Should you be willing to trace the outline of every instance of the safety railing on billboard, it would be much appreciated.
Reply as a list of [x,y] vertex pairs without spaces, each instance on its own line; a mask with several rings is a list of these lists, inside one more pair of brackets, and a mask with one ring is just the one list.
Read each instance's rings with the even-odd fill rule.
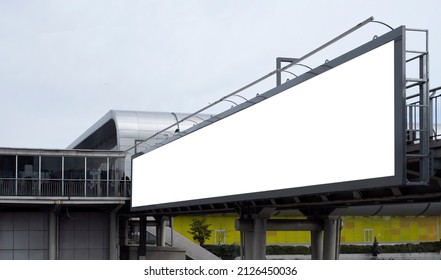
[[[430,113],[431,117],[430,122],[430,140],[441,140],[441,86],[430,90]],[[408,97],[408,100],[412,100],[407,105],[407,144],[418,144],[420,140],[420,132],[419,134],[420,126],[420,102]]]
[[431,139],[435,140],[439,140],[441,137],[440,120],[441,122],[441,86],[430,90],[430,104],[432,119],[432,124]]
[[0,196],[21,196],[44,197],[129,197],[131,185],[130,181],[118,180],[67,180],[27,179],[9,179],[11,178],[5,179],[0,178]]

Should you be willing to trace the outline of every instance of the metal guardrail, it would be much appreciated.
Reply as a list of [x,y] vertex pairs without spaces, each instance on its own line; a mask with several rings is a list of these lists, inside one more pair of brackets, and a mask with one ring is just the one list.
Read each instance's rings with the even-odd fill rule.
[[431,139],[436,140],[438,140],[441,136],[441,129],[439,129],[441,125],[440,120],[441,122],[441,86],[430,90],[430,106],[432,118],[432,126]]
[[[420,137],[420,126],[419,118],[420,104],[419,100],[414,101],[419,96],[416,95],[412,96],[408,96],[407,99],[408,103],[406,104],[407,108],[407,144],[414,144],[419,143]],[[429,134],[431,140],[441,140],[441,86],[428,91],[430,92],[429,98],[430,104],[429,108],[430,108],[431,121]]]
[[22,196],[45,197],[126,197],[130,197],[130,193],[131,185],[130,181],[112,180],[72,180],[22,179],[4,179],[0,178],[0,196]]

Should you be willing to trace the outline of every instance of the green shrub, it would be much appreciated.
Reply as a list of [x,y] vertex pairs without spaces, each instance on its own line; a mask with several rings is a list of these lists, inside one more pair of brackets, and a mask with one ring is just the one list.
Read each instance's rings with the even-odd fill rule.
[[268,245],[266,249],[266,254],[269,255],[306,255],[311,253],[310,248],[309,246],[286,246],[272,245]]
[[[372,245],[341,245],[340,248],[340,254],[368,254],[372,252]],[[382,252],[380,248],[380,253]]]
[[231,245],[204,245],[203,247],[210,252],[224,260],[234,260],[235,258],[240,256],[240,246],[238,245],[233,244]]
[[419,253],[440,252],[441,250],[441,241],[437,242],[424,242],[417,244],[409,243],[405,244],[387,245],[381,245],[380,248],[380,252],[385,253]]
[[[423,242],[418,244],[406,243],[408,244],[385,245],[379,245],[379,253],[417,253],[432,252],[439,253],[441,250],[441,241],[436,242]],[[203,247],[222,259],[227,260],[231,260],[240,256],[240,246],[235,244],[231,245],[204,245]],[[268,245],[266,251],[267,255],[305,255],[310,254],[310,246],[290,246]],[[340,245],[340,254],[371,254],[372,250],[372,245]]]

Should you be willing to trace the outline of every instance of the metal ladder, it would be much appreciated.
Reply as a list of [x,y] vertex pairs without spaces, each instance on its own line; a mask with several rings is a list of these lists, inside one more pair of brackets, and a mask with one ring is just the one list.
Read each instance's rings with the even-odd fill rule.
[[[425,36],[425,47],[424,51],[408,50],[406,46],[406,102],[407,124],[406,137],[407,135],[407,144],[414,144],[418,145],[418,152],[406,153],[406,162],[419,160],[419,171],[417,175],[417,179],[410,180],[407,174],[407,185],[425,185],[429,183],[430,177],[430,148],[429,143],[432,131],[432,121],[429,94],[429,74],[428,65],[429,61],[428,42],[428,30],[418,29],[410,29],[406,28],[406,34],[413,32],[423,32]],[[407,77],[407,68],[411,67],[412,63],[417,63],[418,77]],[[412,93],[416,88],[416,92]]]

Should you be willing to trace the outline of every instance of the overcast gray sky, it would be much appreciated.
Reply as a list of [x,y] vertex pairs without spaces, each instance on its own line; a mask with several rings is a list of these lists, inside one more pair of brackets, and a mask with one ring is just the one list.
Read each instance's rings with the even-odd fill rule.
[[[213,0],[118,1],[114,0],[31,1],[1,0],[0,5],[0,94],[2,107],[0,111],[0,147],[65,148],[108,111],[112,109],[158,111],[191,113],[250,82],[274,70],[276,56],[300,57],[362,21],[371,16],[394,27],[403,26],[430,29],[431,87],[441,86],[441,0],[400,1],[371,0],[353,1],[269,0],[265,1]],[[351,49],[389,30],[385,26],[371,23],[355,34],[346,38],[314,61],[308,62],[313,64],[331,57],[338,52]]]

